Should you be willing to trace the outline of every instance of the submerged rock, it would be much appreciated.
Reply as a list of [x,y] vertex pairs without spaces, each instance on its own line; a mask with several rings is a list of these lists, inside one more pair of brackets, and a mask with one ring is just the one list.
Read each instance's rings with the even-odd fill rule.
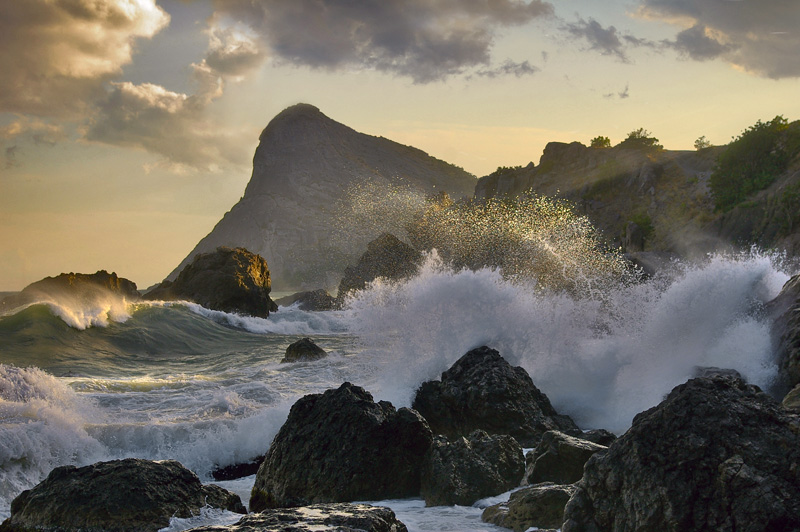
[[467,506],[482,498],[497,495],[518,486],[524,473],[525,465],[522,448],[512,437],[505,435],[488,435],[485,431],[476,430],[468,438],[460,437],[451,442],[440,436],[435,438],[423,466],[421,482],[421,494],[427,506],[450,505],[462,505]]
[[154,532],[169,525],[170,517],[191,517],[207,505],[240,513],[247,513],[238,496],[216,485],[203,486],[196,475],[175,461],[152,461],[130,458],[98,463],[84,467],[64,466],[55,468],[46,479],[32,489],[24,491],[11,503],[11,517],[0,526],[2,532],[72,532],[93,531],[116,532]]
[[369,243],[366,251],[359,259],[356,265],[346,268],[342,279],[339,285],[337,297],[341,302],[346,295],[354,291],[363,290],[368,283],[380,277],[390,280],[397,280],[409,277],[416,273],[422,260],[422,254],[390,233],[384,233]]
[[274,439],[257,474],[250,501],[250,511],[261,511],[268,508],[303,506],[314,503],[388,499],[416,496],[420,493],[420,473],[423,459],[432,442],[432,434],[426,422],[416,411],[406,408],[396,409],[387,401],[374,402],[370,392],[345,382],[340,388],[305,396],[293,404],[287,420]]
[[596,453],[605,451],[607,447],[556,431],[548,431],[542,437],[541,441],[534,451],[529,453],[528,466],[526,470],[526,481],[530,484],[538,484],[544,482],[552,482],[558,484],[571,484],[580,480],[583,475],[584,466],[590,457]]
[[512,436],[524,447],[535,447],[544,433],[550,430],[559,430],[575,433],[580,431],[567,415],[559,415],[552,406],[547,396],[537,389],[530,377],[523,368],[511,366],[496,350],[484,346],[470,351],[453,364],[451,368],[442,373],[441,381],[427,381],[417,390],[412,407],[426,419],[434,433],[452,438],[469,435],[473,430],[480,429],[492,434],[507,434]]
[[285,355],[281,362],[282,363],[294,362],[311,361],[318,360],[327,357],[327,352],[318,346],[309,338],[304,338],[291,344],[287,347]]
[[336,532],[407,532],[406,526],[397,519],[393,511],[388,508],[361,504],[335,503],[333,504],[319,504],[303,507],[266,510],[260,513],[248,515],[233,525],[200,527],[191,529],[192,532],[321,532],[327,531]]
[[544,483],[520,489],[511,494],[509,501],[488,507],[484,511],[481,517],[482,521],[493,524],[519,532],[524,532],[530,529],[543,531],[547,529],[558,529],[562,524],[565,506],[577,489],[574,485],[558,485],[550,483]]
[[755,387],[730,377],[693,379],[673,390],[661,404],[636,416],[630,429],[603,453],[595,454],[586,464],[583,477],[565,510],[562,532],[642,531],[677,532],[707,531],[740,532],[800,530],[800,429],[775,401]]
[[131,301],[136,301],[141,297],[134,282],[118,276],[115,272],[109,273],[103,269],[93,274],[71,273],[63,273],[53,277],[48,277],[27,286],[19,293],[7,297],[0,301],[0,311],[7,310],[39,301],[60,301],[66,304],[83,303],[93,304],[106,299],[111,295]]
[[147,300],[189,300],[209,309],[266,318],[270,312],[277,311],[277,306],[270,298],[271,284],[270,273],[266,261],[260,256],[241,248],[219,247],[215,252],[197,255],[192,262],[183,269],[174,282],[164,281],[144,296]]

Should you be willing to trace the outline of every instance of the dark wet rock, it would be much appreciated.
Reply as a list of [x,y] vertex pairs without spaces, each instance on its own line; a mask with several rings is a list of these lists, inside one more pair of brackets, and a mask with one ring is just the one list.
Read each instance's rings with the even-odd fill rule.
[[562,524],[565,506],[576,490],[575,485],[558,485],[550,483],[544,483],[523,488],[511,494],[509,501],[488,507],[484,511],[481,518],[485,522],[490,523],[519,532],[523,532],[532,528],[543,532],[558,529]]
[[557,431],[548,431],[542,437],[541,441],[534,451],[528,452],[528,462],[526,470],[526,477],[527,483],[532,485],[544,482],[552,482],[558,484],[571,484],[580,480],[583,475],[584,465],[593,454],[604,451],[607,447]]
[[303,507],[266,510],[260,513],[248,515],[235,524],[226,526],[209,526],[190,529],[193,532],[322,532],[326,531],[337,532],[408,532],[406,527],[389,508],[372,506],[363,504],[333,503],[331,504],[319,504]]
[[267,508],[303,506],[314,503],[388,499],[416,496],[420,493],[420,473],[423,460],[431,444],[432,434],[426,422],[416,411],[406,408],[396,409],[387,401],[374,402],[370,392],[345,382],[340,388],[303,397],[292,406],[287,420],[274,439],[258,472],[250,501],[250,511],[260,511]]
[[266,260],[262,257],[252,253],[243,248],[234,248],[220,247],[214,252],[197,255],[192,262],[183,269],[174,282],[164,281],[144,296],[147,300],[189,300],[209,309],[266,318],[270,312],[277,311],[277,305],[270,299],[271,283],[270,274]]
[[792,388],[800,383],[800,275],[795,275],[788,281],[784,285],[778,296],[767,304],[767,310],[774,319],[772,329],[772,335],[777,345],[778,361],[780,377],[780,381],[777,392],[780,396],[786,393]]
[[241,513],[247,513],[238,496],[214,485],[203,486],[197,476],[177,462],[168,460],[156,462],[131,458],[98,463],[84,467],[64,466],[55,468],[45,480],[32,489],[23,492],[11,503],[11,516],[0,528],[4,532],[29,532],[33,530],[44,532],[100,531],[109,532],[154,532],[169,525],[170,517],[190,517],[206,505]]
[[318,346],[309,338],[304,338],[291,344],[287,347],[285,355],[280,363],[310,361],[315,361],[327,357],[327,352]]
[[263,462],[264,454],[250,461],[218,467],[211,472],[212,478],[217,481],[227,481],[241,478],[256,474],[260,465]]
[[683,532],[701,531],[748,532],[786,530],[800,530],[800,432],[790,416],[768,395],[738,379],[716,377],[709,379],[693,379],[675,388],[661,404],[636,416],[630,429],[604,452],[596,454],[586,464],[583,477],[565,510],[564,532],[638,531]]
[[792,389],[783,399],[781,405],[786,409],[795,413],[800,413],[800,384]]
[[384,233],[369,243],[366,251],[359,259],[356,265],[346,268],[338,289],[337,297],[340,301],[351,292],[364,289],[366,284],[378,278],[384,278],[390,280],[398,280],[412,276],[417,272],[422,259],[422,254],[390,233]]
[[336,309],[338,307],[336,298],[332,296],[324,289],[316,289],[318,290],[300,292],[277,299],[275,303],[280,306],[287,307],[297,303],[300,310],[307,311],[327,311]]
[[585,440],[607,447],[617,439],[616,435],[604,429],[591,429],[593,430],[584,431],[580,433],[572,435],[584,440]]
[[728,368],[722,368],[711,366],[695,366],[693,369],[693,376],[700,378],[725,377],[737,378],[738,379],[743,379],[742,375],[737,370]]
[[65,304],[88,303],[105,300],[110,296],[124,298],[129,301],[135,301],[141,298],[135,283],[129,280],[118,276],[115,272],[109,273],[103,269],[93,274],[71,273],[63,273],[53,277],[48,277],[27,286],[20,292],[7,297],[0,301],[0,311],[40,301],[48,301],[65,302]]
[[525,464],[521,446],[512,437],[505,435],[489,435],[485,432],[477,430],[470,434],[468,438],[460,437],[450,441],[446,437],[436,436],[423,465],[421,484],[421,494],[427,506],[454,505],[470,505],[479,499],[500,494],[518,486],[524,473]]
[[451,368],[442,373],[441,381],[425,381],[417,391],[412,405],[428,422],[434,433],[444,435],[452,439],[461,436],[466,436],[476,429],[484,430],[490,434],[507,434],[513,436],[523,447],[535,447],[544,433],[550,430],[559,430],[575,433],[580,431],[568,416],[558,414],[545,394],[538,390],[525,370],[519,367],[513,367],[495,350],[484,346],[470,351],[453,364]]

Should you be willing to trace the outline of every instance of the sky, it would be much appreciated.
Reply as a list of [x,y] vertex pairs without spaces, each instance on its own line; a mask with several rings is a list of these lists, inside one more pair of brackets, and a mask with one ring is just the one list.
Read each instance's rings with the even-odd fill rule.
[[755,122],[782,115],[789,120],[800,120],[800,0],[23,0],[0,0],[0,233],[0,291],[15,291],[34,281],[63,272],[114,271],[145,288],[163,279],[244,193],[260,131],[282,109],[299,102],[311,103],[331,118],[360,131],[412,145],[481,177],[499,167],[537,163],[547,141],[588,142],[600,134],[617,144],[635,129],[645,128],[668,149],[690,149],[701,135],[714,144],[725,144]]

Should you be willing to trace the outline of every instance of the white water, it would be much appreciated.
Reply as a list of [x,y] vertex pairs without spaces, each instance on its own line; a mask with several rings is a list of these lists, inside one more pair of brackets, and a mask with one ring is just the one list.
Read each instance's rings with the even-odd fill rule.
[[[776,373],[769,340],[769,324],[760,316],[760,306],[774,297],[789,277],[764,256],[715,258],[699,266],[684,266],[646,283],[608,288],[602,298],[580,299],[511,282],[492,270],[451,272],[431,257],[418,277],[399,284],[377,282],[351,302],[348,311],[313,313],[285,307],[265,320],[210,311],[194,304],[182,304],[204,319],[256,333],[264,340],[225,354],[213,363],[202,356],[174,360],[163,357],[144,360],[136,376],[126,374],[56,378],[40,369],[0,365],[0,518],[7,517],[12,497],[40,481],[55,466],[134,456],[153,459],[176,458],[207,480],[212,467],[245,461],[264,453],[296,398],[350,381],[399,406],[408,406],[419,383],[436,377],[469,349],[485,344],[495,348],[513,364],[523,366],[560,412],[570,414],[582,428],[604,428],[623,433],[635,414],[657,404],[670,389],[690,377],[695,366],[719,366],[738,370],[751,382],[766,388]],[[423,509],[420,501],[391,502],[414,530],[491,530],[479,521],[480,508]],[[278,364],[287,345],[300,336],[310,336],[332,355],[319,363]],[[138,309],[166,304],[131,305],[115,315],[126,326],[136,325]],[[108,324],[100,320],[72,320],[55,308],[53,312],[75,329]],[[208,512],[203,519],[219,523],[226,517]],[[250,490],[246,480],[238,485],[244,495]]]

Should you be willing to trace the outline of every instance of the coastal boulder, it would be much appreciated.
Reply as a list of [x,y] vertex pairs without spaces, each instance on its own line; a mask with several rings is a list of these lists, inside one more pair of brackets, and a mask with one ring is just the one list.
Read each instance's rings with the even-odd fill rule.
[[800,275],[795,275],[788,281],[784,285],[778,296],[767,304],[767,310],[774,319],[772,327],[772,335],[777,344],[778,361],[780,377],[780,385],[782,389],[778,390],[779,394],[785,393],[792,388],[800,383]]
[[577,488],[573,485],[560,485],[549,483],[544,483],[520,489],[511,494],[509,501],[488,507],[484,511],[481,517],[482,521],[493,524],[519,532],[524,532],[530,529],[539,530],[543,532],[548,529],[554,530],[560,528],[563,520],[564,508]]
[[337,309],[337,302],[336,298],[332,296],[325,290],[320,288],[316,290],[300,292],[275,300],[275,303],[280,306],[287,307],[297,303],[300,310],[307,311],[327,311]]
[[546,482],[552,482],[558,484],[573,484],[582,478],[585,464],[594,453],[605,451],[607,447],[582,439],[570,436],[559,431],[548,431],[543,436],[538,446],[528,454],[528,466],[526,470],[526,482],[531,485]]
[[482,498],[497,495],[518,486],[524,473],[525,465],[522,449],[513,437],[505,435],[488,435],[485,431],[475,430],[468,438],[460,437],[452,441],[440,436],[435,437],[432,445],[423,465],[421,484],[421,494],[428,506],[451,505],[460,505],[467,506]]
[[390,499],[417,496],[420,491],[420,473],[423,460],[432,442],[432,434],[426,422],[416,411],[406,408],[396,409],[386,400],[375,403],[370,393],[349,383],[344,383],[340,388],[302,397],[292,406],[288,418],[275,437],[257,474],[250,501],[250,511],[261,511],[268,508],[303,506],[316,503]]
[[327,352],[318,346],[309,338],[304,338],[291,344],[287,347],[285,355],[281,363],[293,362],[312,361],[321,359],[327,357]]
[[695,378],[673,389],[662,403],[636,416],[630,429],[610,446],[606,452],[595,454],[586,464],[583,477],[565,510],[562,532],[642,531],[677,532],[707,531],[744,532],[800,530],[800,432],[796,423],[775,401],[755,387],[731,377]]
[[200,527],[191,529],[192,532],[324,532],[407,532],[406,526],[397,519],[393,511],[385,507],[377,507],[364,504],[334,503],[332,504],[318,504],[304,507],[267,510],[246,516],[233,525]]
[[76,532],[83,531],[126,532],[154,532],[169,525],[170,517],[191,517],[207,505],[240,513],[247,513],[239,497],[215,485],[203,486],[196,475],[176,461],[152,461],[131,458],[98,463],[84,467],[64,466],[55,468],[45,480],[30,490],[23,491],[11,504],[11,516],[0,527],[3,532],[27,532],[34,530],[45,532]]
[[210,309],[265,318],[273,311],[277,311],[277,306],[270,298],[271,284],[270,273],[265,259],[242,248],[219,247],[215,252],[197,255],[192,262],[183,269],[174,282],[164,281],[144,296],[147,300],[189,300]]
[[91,304],[106,300],[110,295],[130,301],[141,299],[135,283],[129,280],[118,276],[115,272],[109,273],[103,269],[93,274],[71,273],[63,273],[53,277],[48,277],[27,286],[19,293],[5,298],[0,302],[0,311],[9,310],[16,307],[40,301],[56,301],[72,306],[77,306],[82,303]]
[[441,381],[425,381],[417,391],[412,405],[428,422],[434,433],[444,435],[451,439],[461,436],[466,436],[476,429],[481,429],[490,434],[507,434],[513,436],[523,447],[535,447],[544,433],[550,430],[578,432],[578,428],[568,416],[558,414],[545,394],[538,390],[528,374],[523,368],[511,366],[496,350],[484,346],[469,351],[441,375]]
[[339,284],[337,297],[340,301],[351,292],[364,289],[366,284],[380,277],[391,280],[397,280],[412,276],[417,271],[422,259],[422,254],[390,233],[384,233],[369,243],[366,251],[359,259],[356,265],[346,268],[342,279]]

